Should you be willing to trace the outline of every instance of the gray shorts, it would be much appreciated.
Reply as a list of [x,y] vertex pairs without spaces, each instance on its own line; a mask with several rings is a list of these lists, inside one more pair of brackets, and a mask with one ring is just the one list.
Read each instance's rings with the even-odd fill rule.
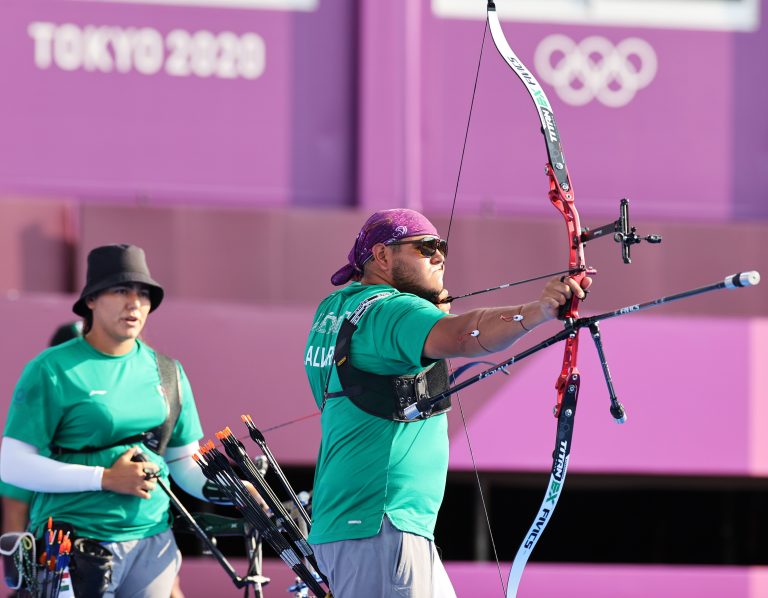
[[139,540],[103,543],[113,554],[112,582],[103,598],[168,598],[181,564],[181,555],[171,531],[167,531]]
[[365,597],[398,598],[455,598],[455,593],[436,550],[434,543],[421,536],[397,530],[385,515],[379,533],[374,537],[356,540],[349,540],[313,545],[319,567],[328,578],[334,598],[361,598]]

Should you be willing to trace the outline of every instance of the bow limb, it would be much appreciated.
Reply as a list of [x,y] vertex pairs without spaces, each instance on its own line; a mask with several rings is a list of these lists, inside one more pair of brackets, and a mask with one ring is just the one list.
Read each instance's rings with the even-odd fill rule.
[[[580,285],[586,274],[587,270],[584,253],[584,244],[581,239],[581,227],[579,215],[575,205],[575,195],[566,163],[559,132],[551,105],[543,89],[535,77],[517,56],[508,43],[502,29],[494,1],[489,0],[487,6],[487,15],[489,27],[495,45],[501,56],[520,79],[531,97],[537,110],[546,146],[548,161],[546,165],[546,173],[550,182],[549,198],[554,207],[560,212],[565,221],[569,254],[569,271],[578,272],[572,276]],[[566,341],[562,368],[556,383],[557,401],[554,411],[555,416],[559,416],[564,396],[570,382],[578,378],[578,371],[576,366],[578,353],[578,329]],[[579,299],[574,295],[561,312],[560,317],[568,323],[579,317],[578,312]]]
[[[555,508],[564,484],[569,457],[580,382],[580,377],[577,366],[579,330],[571,325],[578,317],[579,298],[573,293],[571,298],[560,310],[559,317],[564,320],[567,335],[561,371],[556,381],[557,399],[553,414],[558,418],[558,426],[554,457],[548,488],[538,514],[516,554],[506,585],[506,598],[515,598],[523,572],[529,557]],[[504,35],[493,0],[488,0],[487,9],[488,24],[495,45],[502,57],[525,86],[537,110],[547,151],[546,173],[550,183],[549,198],[552,204],[563,216],[566,227],[569,256],[568,261],[569,270],[578,272],[572,276],[580,286],[587,272],[579,215],[575,203],[575,195],[568,171],[559,133],[553,111],[545,92],[533,74],[529,71],[511,48]]]
[[[506,41],[498,19],[494,2],[489,0],[487,6],[487,25],[484,30],[475,83],[476,89],[486,32],[490,29],[496,47],[504,59],[524,84],[536,107],[546,145],[548,158],[546,172],[550,182],[549,199],[565,219],[569,252],[569,273],[580,284],[587,274],[579,216],[574,203],[574,195],[553,111],[544,91],[536,79],[519,59]],[[578,317],[578,298],[574,295],[559,315],[565,321],[565,329],[546,342],[547,346],[556,339],[566,341],[562,370],[556,383],[557,399],[555,414],[558,418],[558,442],[548,491],[537,518],[516,557],[506,585],[505,595],[510,598],[515,596],[526,563],[557,502],[566,474],[579,382],[579,376],[576,364],[578,349],[578,329],[571,325]],[[460,399],[457,392],[456,397],[465,431],[475,474],[503,590],[504,584],[485,502]],[[473,91],[457,179],[448,231],[449,237],[455,208],[464,155],[475,95]],[[498,367],[477,376],[475,381],[496,372]],[[417,403],[410,417],[415,417],[422,410]],[[467,381],[454,387],[454,392],[471,382]]]

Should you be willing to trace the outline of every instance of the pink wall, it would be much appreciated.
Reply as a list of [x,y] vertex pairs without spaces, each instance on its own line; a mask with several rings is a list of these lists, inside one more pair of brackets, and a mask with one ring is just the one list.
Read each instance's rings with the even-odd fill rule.
[[[271,8],[245,8],[40,0],[7,0],[0,5],[0,64],[7,88],[0,113],[0,189],[85,197],[98,201],[236,203],[259,205],[367,206],[412,205],[445,214],[450,208],[484,26],[482,19],[449,18],[436,13],[430,0],[319,1],[300,11],[277,3]],[[766,217],[765,170],[761,168],[762,144],[754,131],[764,129],[768,80],[757,63],[768,43],[765,27],[746,32],[667,28],[503,21],[510,44],[542,82],[556,113],[580,207],[609,214],[620,197],[628,195],[655,217],[721,221]],[[462,213],[548,214],[543,175],[544,147],[532,102],[515,76],[500,58],[487,36],[458,203]],[[592,35],[604,38],[609,54],[627,39],[639,38],[655,58],[656,72],[626,105],[610,106],[593,99],[581,106],[567,103],[533,58],[546,39],[554,35],[567,36],[576,48]],[[243,64],[221,57],[251,55],[244,38],[259,40],[258,70],[243,76]],[[88,52],[70,51],[86,38]],[[631,86],[629,75],[613,87]],[[214,54],[201,64],[195,56]]]
[[[765,392],[765,387],[751,387],[751,363],[768,363],[768,354],[763,348],[750,346],[753,331],[765,326],[766,320],[720,319],[639,315],[602,323],[601,328],[606,353],[618,396],[627,409],[628,423],[616,425],[610,415],[607,391],[592,340],[585,330],[581,335],[580,366],[582,381],[569,471],[608,473],[754,475],[753,464],[767,459],[762,432],[752,427],[758,416],[748,397]],[[488,388],[477,387],[463,396],[465,405],[477,400],[468,426],[476,463],[482,470],[548,470],[555,441],[555,421],[550,412],[556,396],[553,387],[562,359],[562,348],[553,347],[517,365],[511,376],[491,393]],[[455,468],[472,469],[462,428],[454,426],[451,463]]]
[[2,259],[0,270],[0,291],[5,292],[69,292],[74,284],[74,261],[77,211],[71,202],[51,199],[25,199],[18,197],[5,197],[0,202],[0,255]]
[[[154,274],[167,285],[170,297],[218,301],[314,307],[332,288],[329,275],[344,263],[362,222],[370,215],[367,211],[331,210],[282,210],[216,209],[201,207],[140,207],[90,204],[82,207],[80,214],[80,254],[75,263],[82,270],[88,250],[103,243],[132,242],[146,248]],[[611,309],[709,283],[740,270],[758,269],[768,273],[768,252],[761,250],[768,232],[766,224],[690,224],[652,221],[642,207],[634,207],[632,216],[641,233],[663,233],[663,244],[635,246],[631,266],[621,263],[619,246],[609,238],[587,244],[587,263],[598,269],[594,290],[584,311]],[[553,210],[545,217],[460,216],[454,220],[450,235],[451,253],[447,266],[446,283],[454,295],[526,277],[561,270],[567,257],[562,217]],[[665,307],[664,313],[768,316],[768,285],[762,285],[743,293],[716,294]],[[537,283],[455,304],[459,311],[482,305],[507,304],[531,300],[540,288]],[[583,213],[583,226],[600,226],[618,217],[618,201],[609,217]],[[448,217],[431,215],[438,229],[447,235]]]
[[234,9],[215,5],[188,6],[44,0],[7,0],[0,5],[0,69],[3,73],[5,93],[0,101],[0,189],[114,200],[148,202],[198,201],[210,204],[243,203],[250,205],[348,205],[352,200],[354,129],[354,3],[349,0],[316,3],[314,11]]
[[[629,421],[623,426],[615,425],[609,415],[607,395],[590,337],[582,337],[581,364],[583,379],[571,461],[572,471],[593,472],[729,475],[764,475],[768,454],[762,428],[754,423],[763,412],[764,386],[755,386],[768,359],[764,337],[768,322],[764,319],[741,319],[636,315],[602,324],[604,340],[618,394],[628,409]],[[227,425],[244,436],[240,415],[249,412],[261,429],[306,416],[307,420],[266,434],[274,453],[284,464],[314,464],[319,440],[319,420],[303,374],[304,342],[313,312],[307,308],[284,308],[190,302],[170,299],[152,317],[145,335],[153,346],[180,359],[191,379],[207,438]],[[552,347],[513,368],[509,379],[499,374],[461,393],[478,466],[485,470],[545,472],[549,469],[555,423],[550,411],[555,398],[553,386],[562,353],[558,347]],[[10,392],[25,362],[39,351],[56,325],[70,318],[71,301],[57,296],[26,296],[18,300],[0,299],[5,342],[0,345],[0,386],[6,389],[0,407],[4,418]],[[466,469],[470,466],[457,409],[450,414],[453,468]]]
[[[0,200],[0,242],[5,260],[0,272],[0,292],[71,292],[82,285],[86,254],[91,248],[105,243],[130,242],[145,247],[153,273],[165,286],[170,297],[190,300],[312,307],[331,290],[329,275],[343,263],[360,225],[370,213],[345,210],[265,210],[179,206],[156,207],[73,203],[64,201],[9,199]],[[768,272],[768,252],[763,251],[768,225],[757,222],[734,225],[651,221],[641,208],[633,207],[633,220],[642,232],[659,232],[665,237],[661,246],[635,246],[632,266],[621,264],[619,246],[609,239],[588,243],[587,262],[598,270],[594,290],[583,312],[607,310],[709,283],[733,272],[752,269]],[[560,269],[565,258],[561,217],[553,211],[548,217],[459,216],[454,220],[450,237],[451,251],[446,280],[451,293],[457,294]],[[743,293],[717,293],[664,307],[664,314],[768,316],[768,285],[764,284]],[[538,291],[537,283],[455,304],[458,311],[490,304],[506,304],[530,300]],[[600,226],[616,216],[582,215],[584,226]],[[430,215],[443,234],[447,233],[448,217]]]
[[[768,80],[763,73],[755,74],[755,57],[763,55],[768,38],[764,27],[747,33],[671,27],[665,28],[506,21],[501,22],[510,45],[543,86],[556,116],[579,207],[602,214],[610,213],[619,197],[628,196],[654,217],[717,221],[766,217],[765,172],[755,164],[763,150],[749,133],[765,125],[766,117],[759,109],[768,93]],[[449,210],[454,192],[485,25],[481,19],[451,18],[436,14],[433,2],[365,1],[361,15],[361,30],[366,41],[364,60],[377,66],[361,71],[360,202],[371,209],[397,203],[441,212]],[[501,59],[489,35],[485,41],[457,204],[463,213],[547,214],[550,209],[543,170],[546,154],[535,109],[521,82]],[[602,38],[609,53],[628,39],[640,39],[657,64],[654,76],[624,105],[610,106],[594,98],[580,106],[566,101],[533,60],[537,52],[551,35],[566,36],[576,50],[557,52],[550,58],[579,57],[578,46],[593,35]],[[576,88],[583,72],[576,68],[567,73]],[[629,86],[631,77],[613,84],[614,90]],[[645,68],[651,59],[633,61],[636,69]]]
[[[527,567],[518,594],[519,598],[549,598],[560,595],[576,598],[734,598],[764,598],[768,593],[768,568],[668,566],[581,565],[541,564],[533,563]],[[182,570],[182,588],[188,598],[233,597],[241,596],[242,592],[235,589],[219,566],[211,559],[185,559]],[[451,562],[446,565],[458,596],[464,598],[503,596],[496,564]],[[274,581],[264,589],[267,597],[286,595],[285,590],[292,582],[289,569],[279,561],[267,561],[264,568],[265,572]],[[505,584],[510,564],[502,563],[502,574]],[[234,567],[240,572],[244,571],[244,563],[237,563]]]

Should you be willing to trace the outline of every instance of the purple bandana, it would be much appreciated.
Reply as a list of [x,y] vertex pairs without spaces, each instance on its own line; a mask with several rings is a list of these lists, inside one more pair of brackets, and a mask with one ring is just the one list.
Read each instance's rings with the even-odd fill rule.
[[348,263],[336,272],[331,278],[332,284],[336,286],[342,285],[353,279],[358,280],[363,272],[363,266],[372,256],[372,247],[379,243],[387,244],[404,238],[425,235],[432,235],[439,236],[437,230],[428,219],[418,212],[408,209],[390,209],[376,212],[368,219],[361,229],[353,247],[348,256]]

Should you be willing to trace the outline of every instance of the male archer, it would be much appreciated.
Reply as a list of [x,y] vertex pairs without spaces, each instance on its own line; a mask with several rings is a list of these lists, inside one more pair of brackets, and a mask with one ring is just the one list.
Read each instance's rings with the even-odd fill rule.
[[309,539],[335,598],[367,596],[431,598],[456,596],[434,546],[434,526],[444,492],[448,465],[447,413],[451,399],[441,401],[414,421],[408,421],[403,410],[418,399],[421,391],[433,396],[448,388],[447,358],[476,356],[505,349],[538,325],[553,319],[574,293],[581,299],[592,281],[585,277],[581,286],[571,278],[553,278],[544,287],[538,299],[521,305],[475,309],[459,316],[448,314],[449,305],[440,301],[449,296],[443,282],[448,247],[431,222],[419,213],[405,208],[378,211],[363,224],[345,265],[330,278],[335,286],[352,283],[324,298],[317,309],[306,347],[305,368],[315,400],[322,413],[322,436],[314,485],[313,524]]

